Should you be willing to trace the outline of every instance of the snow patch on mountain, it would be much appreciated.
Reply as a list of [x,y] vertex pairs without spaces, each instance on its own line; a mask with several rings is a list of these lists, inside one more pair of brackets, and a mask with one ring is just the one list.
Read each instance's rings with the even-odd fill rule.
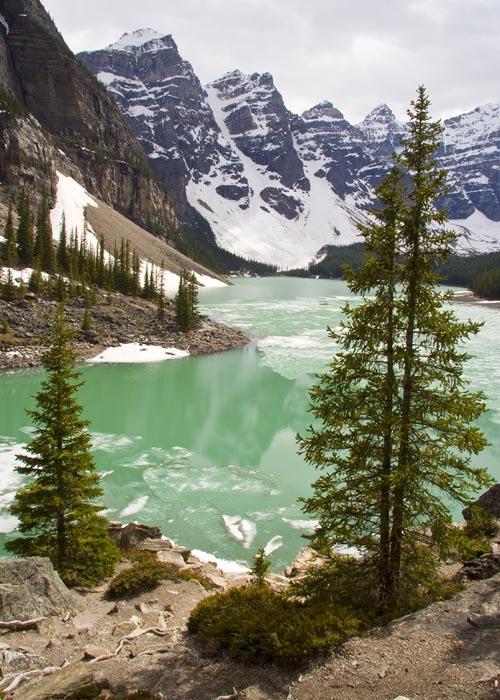
[[[310,185],[309,192],[283,187],[274,175],[239,151],[238,156],[243,166],[242,176],[248,183],[250,195],[248,206],[242,210],[239,202],[221,198],[216,189],[228,181],[224,173],[217,169],[212,170],[209,177],[197,182],[191,180],[187,187],[188,201],[210,222],[219,245],[241,256],[265,262],[272,262],[282,269],[305,266],[314,258],[318,250],[325,244],[349,244],[359,239],[355,221],[363,217],[354,213],[332,190],[324,179],[315,176],[315,172],[322,167],[318,160],[305,164]],[[278,189],[284,194],[300,201],[302,211],[292,220],[287,219],[265,203],[260,194],[269,188]],[[223,142],[231,142],[231,135],[225,121],[227,101],[222,99],[214,86],[206,86],[207,99],[221,132]]]
[[79,242],[85,237],[87,244],[95,251],[98,247],[98,240],[92,228],[86,220],[85,213],[86,206],[99,207],[84,188],[72,178],[57,172],[58,181],[56,203],[50,214],[53,236],[58,241],[60,237],[61,229],[64,221],[68,238],[73,234]]
[[139,29],[129,33],[124,33],[120,38],[120,39],[106,47],[106,50],[111,51],[122,51],[126,52],[140,47],[144,47],[152,42],[156,42],[152,45],[147,47],[148,51],[153,51],[157,49],[161,43],[161,39],[166,35],[164,35],[151,28],[147,28],[145,29]]
[[[445,120],[444,125],[443,142],[446,154],[452,148],[456,151],[463,151],[484,144],[491,136],[500,132],[500,104],[490,103],[479,107],[468,113]],[[494,144],[484,148],[482,153],[493,153],[498,151],[498,147]]]
[[477,209],[473,214],[466,219],[460,220],[449,220],[448,226],[456,231],[459,235],[456,250],[458,254],[468,255],[482,253],[494,252],[500,250],[500,222],[496,222],[491,220]]

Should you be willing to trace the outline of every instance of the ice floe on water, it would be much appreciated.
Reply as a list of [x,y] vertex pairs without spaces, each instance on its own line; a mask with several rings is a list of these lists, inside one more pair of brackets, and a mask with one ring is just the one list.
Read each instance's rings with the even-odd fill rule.
[[93,450],[111,453],[133,446],[137,442],[143,439],[141,436],[136,436],[132,437],[123,435],[110,434],[106,433],[93,432],[91,437],[92,441]]
[[264,548],[264,555],[268,556],[283,546],[283,537],[280,535],[276,535],[272,539],[268,541]]
[[307,532],[313,532],[317,529],[319,525],[319,521],[317,520],[294,519],[290,519],[283,517],[282,520],[293,528]]
[[17,462],[16,456],[25,450],[25,444],[17,442],[5,437],[0,437],[0,511],[4,511],[0,514],[0,534],[12,532],[17,526],[19,522],[17,518],[9,514],[7,510],[13,501],[17,490],[22,484],[22,477],[15,470]]
[[149,495],[139,497],[134,500],[126,507],[120,512],[120,517],[127,517],[133,515],[142,511],[145,507],[149,499]]
[[245,549],[249,549],[255,538],[257,531],[256,525],[253,521],[243,518],[240,516],[222,515],[223,522],[228,532],[236,541],[240,542]]

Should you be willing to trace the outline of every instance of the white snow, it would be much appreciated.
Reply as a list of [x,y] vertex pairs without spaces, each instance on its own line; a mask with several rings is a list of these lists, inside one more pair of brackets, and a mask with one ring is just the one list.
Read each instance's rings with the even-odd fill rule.
[[[210,177],[196,183],[192,180],[188,183],[187,192],[189,201],[210,223],[214,231],[219,245],[241,256],[275,264],[283,269],[307,265],[321,247],[327,244],[348,244],[360,239],[354,222],[363,217],[334,193],[326,180],[315,176],[315,172],[327,161],[315,161],[305,165],[311,185],[310,192],[288,189],[280,185],[275,174],[268,172],[238,150],[237,159],[245,166],[241,177],[247,180],[250,192],[249,207],[243,210],[239,206],[244,200],[235,201],[223,199],[215,191],[220,184],[235,184],[219,168],[211,173]],[[279,214],[261,199],[260,192],[267,187],[278,187],[287,196],[301,200],[304,210],[293,220],[289,220]],[[207,86],[208,101],[223,135],[218,141],[235,151],[231,136],[224,120],[227,115],[224,95],[219,96],[215,86]]]
[[459,235],[456,251],[460,254],[468,255],[472,254],[498,251],[500,247],[500,222],[496,222],[491,220],[477,209],[473,214],[466,219],[454,220],[448,221],[448,227],[456,230]]
[[5,28],[7,36],[9,34],[10,30],[9,26],[5,17],[0,13],[0,24]]
[[155,112],[149,108],[140,104],[136,104],[138,105],[133,105],[129,107],[129,112],[130,116],[135,118],[141,116],[151,117],[155,115]]
[[90,224],[86,221],[85,210],[87,206],[98,207],[95,201],[81,185],[72,178],[64,175],[57,170],[58,183],[57,188],[57,197],[55,205],[50,214],[53,238],[59,240],[62,224],[64,217],[68,242],[72,231],[80,242],[84,235],[88,246],[97,252],[98,246],[98,239]]
[[461,115],[457,117],[445,120],[444,125],[445,129],[443,135],[443,140],[446,150],[452,147],[457,151],[464,151],[481,145],[482,142],[486,141],[490,134],[497,133],[500,128],[500,104],[496,103],[491,103],[476,108],[471,112]]
[[170,347],[166,348],[159,346],[136,343],[129,343],[114,347],[108,348],[98,355],[88,360],[89,363],[133,363],[154,362],[171,359],[177,359],[189,356],[189,352]]
[[123,78],[113,73],[102,71],[96,74],[97,79],[104,85],[107,87],[117,80],[123,80]]
[[210,276],[199,273],[192,271],[192,273],[200,284],[201,285],[208,288],[213,288],[229,286],[226,283],[218,279],[210,277]]
[[142,46],[150,42],[164,38],[164,35],[151,28],[146,28],[137,30],[131,33],[126,33],[121,36],[119,40],[108,46],[105,50],[112,51],[124,51]]
[[[27,267],[20,270],[6,267],[0,267],[0,281],[7,282],[10,271],[11,280],[15,286],[20,286],[21,282],[27,284],[29,281],[34,271],[32,267]],[[41,272],[42,280],[47,281],[50,279],[50,275],[45,272]]]

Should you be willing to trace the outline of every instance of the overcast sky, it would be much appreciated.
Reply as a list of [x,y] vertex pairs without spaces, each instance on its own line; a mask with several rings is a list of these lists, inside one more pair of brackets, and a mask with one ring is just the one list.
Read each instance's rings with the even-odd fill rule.
[[299,113],[323,100],[330,100],[352,124],[359,121],[378,104],[387,103],[399,118],[403,118],[419,84],[425,84],[432,102],[431,116],[443,118],[464,112],[486,103],[500,101],[500,0],[84,0],[42,0],[73,52],[104,48],[126,32],[147,26],[174,37],[183,58],[190,62],[204,85],[236,67],[246,73],[269,71],[289,110]]

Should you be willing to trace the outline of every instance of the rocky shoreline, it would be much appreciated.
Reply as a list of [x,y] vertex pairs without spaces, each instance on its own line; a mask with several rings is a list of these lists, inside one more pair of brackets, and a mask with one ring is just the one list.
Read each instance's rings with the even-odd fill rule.
[[[187,634],[186,624],[191,610],[201,600],[215,592],[206,590],[197,580],[165,580],[154,589],[116,600],[106,597],[106,585],[91,589],[67,590],[46,558],[0,560],[0,688],[8,700],[51,700],[67,698],[90,686],[102,689],[101,698],[142,689],[169,700],[332,700],[440,700],[494,699],[500,678],[500,573],[470,583],[452,599],[434,604],[361,637],[350,639],[339,652],[331,654],[306,667],[284,672],[271,665],[256,667],[239,664]],[[154,526],[113,523],[109,534],[126,552],[116,571],[131,565],[126,553],[132,549],[154,552],[158,559],[181,571],[194,570],[210,580],[218,591],[247,584],[249,573],[228,574],[218,570],[214,564],[201,562],[188,549],[176,547]],[[273,574],[266,576],[269,586],[279,589],[301,574],[311,562],[312,551],[304,547],[293,565],[283,575]]]
[[[90,309],[91,330],[82,331],[85,308],[83,301],[65,303],[65,316],[67,323],[75,332],[75,347],[79,361],[84,361],[99,354],[106,348],[128,343],[138,343],[186,350],[192,355],[211,354],[241,347],[251,341],[241,330],[231,328],[205,317],[201,318],[199,326],[193,332],[183,333],[176,330],[174,304],[167,299],[164,318],[160,319],[156,305],[143,299],[114,294],[111,304],[102,296]],[[59,302],[28,295],[24,299],[11,302],[0,300],[0,324],[7,323],[7,330],[0,333],[0,370],[20,370],[40,366],[42,355],[46,347],[46,340]]]

